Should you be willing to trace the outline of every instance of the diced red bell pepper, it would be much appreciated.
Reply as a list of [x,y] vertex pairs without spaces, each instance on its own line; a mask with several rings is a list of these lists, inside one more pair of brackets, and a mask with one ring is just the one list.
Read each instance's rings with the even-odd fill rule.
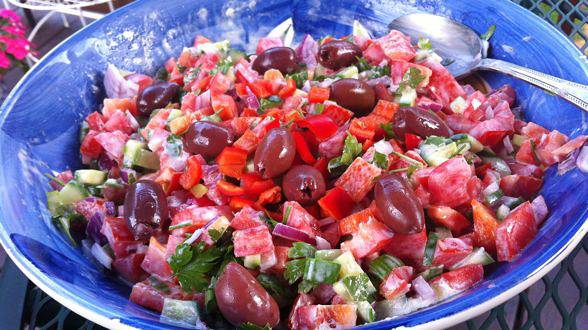
[[334,218],[339,220],[349,215],[353,209],[355,204],[351,198],[341,187],[335,187],[330,190],[326,192],[325,196],[319,199],[318,203],[322,210],[328,215]]
[[329,117],[334,121],[337,126],[341,126],[347,122],[354,114],[353,112],[342,107],[334,103],[327,103],[324,107],[322,114]]
[[99,112],[95,111],[86,117],[86,121],[90,130],[101,131],[104,127],[104,120],[103,116]]
[[375,211],[374,213],[375,204],[373,202],[371,206],[361,211],[352,214],[344,218],[339,221],[339,231],[341,235],[349,235],[357,232],[359,228],[359,224],[367,222],[371,218],[375,218]]
[[282,195],[280,186],[275,186],[261,193],[257,201],[257,204],[261,206],[268,204],[275,204],[281,201]]
[[195,156],[190,156],[186,163],[186,167],[184,172],[180,178],[180,184],[185,190],[189,190],[197,184],[198,184],[202,177],[202,170],[200,162],[199,157]]
[[333,223],[325,227],[321,228],[321,233],[318,235],[320,236],[328,241],[331,245],[333,247],[337,246],[339,242],[341,237],[341,233],[339,231],[339,224],[337,223]]
[[353,201],[357,202],[361,201],[369,192],[373,187],[375,183],[374,180],[381,174],[382,170],[378,167],[369,163],[362,158],[358,157],[353,162],[338,179],[335,183],[335,185],[345,190]]
[[263,179],[259,174],[255,173],[245,173],[241,178],[241,186],[245,191],[246,194],[254,196],[256,198],[262,193],[267,190],[275,186],[275,184],[272,179]]
[[167,196],[172,192],[180,188],[180,179],[183,173],[175,171],[169,167],[162,170],[160,174],[154,181],[161,185]]
[[449,207],[445,206],[430,206],[427,210],[428,215],[432,219],[435,224],[446,227],[451,231],[453,235],[458,236],[466,232],[471,226],[471,222],[467,218],[457,211]]
[[494,214],[494,212],[477,200],[472,200],[471,205],[472,205],[474,226],[474,241],[477,246],[482,246],[489,253],[494,254],[496,251],[495,235],[499,224]]
[[271,94],[270,89],[271,91],[271,83],[267,81],[263,80],[258,80],[252,83],[247,83],[248,86],[255,95],[256,96],[261,99],[262,98],[267,98],[272,95]]
[[463,157],[455,157],[446,161],[434,169],[429,176],[428,181],[428,189],[431,194],[431,202],[436,205],[443,205],[451,207],[457,207],[471,200],[471,197],[467,188],[469,180],[475,174],[472,168]]
[[249,199],[240,197],[232,197],[229,202],[229,204],[230,208],[234,211],[241,210],[243,207],[248,206],[254,207],[255,206],[255,202]]
[[541,188],[542,184],[542,179],[537,178],[532,176],[512,175],[508,175],[501,178],[500,184],[500,188],[504,193],[505,195],[513,197],[522,197],[527,200],[532,198],[538,193]]
[[530,202],[525,202],[512,211],[497,228],[496,233],[496,245],[498,261],[512,261],[533,239],[536,235],[538,230],[533,210]]
[[344,304],[342,305],[312,305],[302,306],[298,308],[298,323],[299,329],[315,330],[322,329],[349,329],[355,326],[357,321],[357,307],[353,304]]
[[141,264],[141,267],[148,273],[156,277],[161,280],[166,281],[171,279],[172,275],[172,270],[167,261],[165,257],[166,253],[166,249],[163,245],[158,242],[156,238],[152,236],[149,243],[149,247],[146,254],[144,259]]
[[405,145],[407,150],[411,150],[419,147],[420,143],[422,142],[422,138],[414,134],[409,133],[405,133]]
[[277,260],[276,264],[270,268],[269,272],[274,274],[278,274],[282,275],[285,270],[285,266],[288,259],[288,252],[290,248],[289,247],[281,246],[276,246],[275,248],[275,252]]
[[279,91],[278,95],[280,99],[284,100],[295,92],[297,88],[295,80],[289,77],[286,81],[286,85]]
[[449,285],[452,289],[462,291],[468,289],[483,279],[484,273],[483,266],[478,264],[473,265],[468,265],[442,274],[431,282],[431,284],[435,284],[443,281]]
[[245,151],[249,154],[253,153],[255,151],[260,140],[256,135],[251,129],[247,129],[244,133],[245,134],[241,135],[233,145],[235,147]]
[[360,141],[373,140],[375,136],[375,128],[365,124],[364,118],[354,118],[351,122],[349,129],[349,133],[356,137]]
[[271,235],[268,229],[264,224],[260,226],[241,230],[238,230],[233,233],[234,253],[236,257],[242,257],[250,255],[262,254],[271,250],[274,248]]
[[92,159],[97,159],[100,155],[104,149],[100,143],[96,140],[96,136],[100,133],[91,129],[83,140],[81,144],[80,151],[82,155],[88,157]]
[[283,122],[287,123],[290,122],[294,122],[303,119],[303,115],[301,111],[297,109],[293,110],[291,110],[286,112],[282,118]]
[[226,181],[222,180],[221,180],[217,182],[217,188],[223,195],[231,197],[237,196],[241,196],[245,194],[245,190],[241,187],[235,185]]
[[323,176],[325,180],[325,181],[329,178],[328,165],[329,160],[325,157],[319,157],[313,165],[313,167],[317,169]]
[[308,97],[309,103],[322,103],[327,100],[329,99],[330,91],[328,88],[323,88],[316,86],[312,86],[308,94]]
[[387,122],[392,121],[393,118],[395,113],[399,108],[399,104],[397,103],[392,102],[384,100],[379,100],[372,112],[371,115],[373,115],[381,117]]
[[223,174],[237,179],[241,177],[245,167],[248,155],[246,151],[235,147],[225,147],[221,153],[217,158],[217,162],[219,166],[219,171]]
[[291,132],[296,144],[296,149],[301,159],[308,164],[313,165],[316,161],[316,160],[310,149],[310,148],[302,132],[294,130]]
[[329,117],[325,115],[321,114],[316,114],[318,115],[313,115],[306,118],[297,122],[297,125],[302,128],[306,128],[310,130],[314,135],[318,141],[323,141],[331,137],[337,132],[338,128],[337,124]]
[[353,235],[352,239],[341,243],[341,249],[345,251],[351,251],[355,258],[362,258],[379,251],[390,243],[394,235],[385,225],[373,218],[370,218],[367,222],[359,224],[359,230]]
[[391,300],[395,298],[405,294],[409,292],[411,286],[410,282],[414,274],[413,267],[407,266],[402,266],[393,269],[390,273],[388,273],[381,283],[379,289],[380,294],[387,300]]

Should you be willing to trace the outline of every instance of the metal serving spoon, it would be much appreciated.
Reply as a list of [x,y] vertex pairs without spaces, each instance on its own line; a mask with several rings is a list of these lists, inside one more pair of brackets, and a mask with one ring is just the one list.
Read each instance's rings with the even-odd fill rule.
[[389,24],[389,28],[401,31],[414,39],[421,37],[429,38],[434,49],[440,56],[453,62],[446,67],[455,77],[462,77],[476,70],[486,70],[504,73],[532,84],[561,97],[588,111],[588,86],[583,85],[552,76],[507,62],[501,60],[486,58],[484,42],[473,30],[466,26],[441,16],[421,13],[416,13],[399,17]]

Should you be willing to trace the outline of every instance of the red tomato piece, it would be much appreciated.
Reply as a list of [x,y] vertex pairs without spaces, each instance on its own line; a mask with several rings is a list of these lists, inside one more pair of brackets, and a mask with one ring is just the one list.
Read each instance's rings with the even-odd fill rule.
[[525,202],[512,211],[497,228],[496,233],[496,245],[498,261],[512,261],[533,239],[537,233],[538,229],[532,207],[529,202]]
[[336,329],[348,329],[354,327],[357,321],[357,307],[353,304],[346,304],[344,305],[312,305],[300,306],[297,312],[298,316],[297,320],[299,329],[315,330],[331,328]]
[[230,120],[238,115],[236,103],[231,96],[223,94],[219,95],[212,94],[212,100],[211,104],[214,111],[219,113],[220,118],[223,120]]
[[500,184],[500,188],[504,193],[505,195],[513,197],[522,197],[526,199],[530,199],[538,193],[541,188],[542,184],[542,179],[531,176],[512,175],[508,175],[501,178]]
[[382,37],[375,41],[379,45],[386,56],[391,60],[399,60],[410,61],[416,56],[416,52],[412,45],[411,46],[410,37],[405,35],[401,32],[396,30],[391,30],[386,36]]
[[349,195],[343,189],[338,187],[334,187],[334,188],[326,192],[325,196],[319,199],[318,203],[322,210],[328,215],[336,219],[341,219],[349,215],[353,209],[355,204]]
[[284,100],[293,94],[296,90],[297,89],[296,82],[294,79],[288,78],[286,81],[286,85],[279,91],[278,95],[280,99]]
[[359,259],[379,251],[390,243],[394,235],[385,225],[371,217],[367,222],[358,224],[360,225],[356,233],[354,233],[352,239],[341,243],[341,249],[345,251],[351,251],[355,258]]
[[114,252],[115,258],[121,258],[127,256],[138,249],[144,243],[135,241],[132,234],[126,225],[125,220],[122,218],[106,217],[100,231],[106,238],[110,246]]
[[241,230],[250,228],[257,227],[265,223],[260,219],[263,215],[263,212],[255,210],[249,206],[244,206],[240,211],[236,213],[232,221],[230,226],[236,230]]
[[428,92],[430,98],[446,107],[456,98],[460,96],[465,98],[465,92],[461,86],[446,68],[441,64],[434,60],[429,59],[419,64],[421,64],[433,71],[426,89]]
[[88,115],[85,120],[88,124],[88,126],[90,130],[101,131],[104,127],[104,120],[103,115],[96,111]]
[[161,280],[166,281],[172,278],[172,270],[167,262],[166,255],[166,247],[159,243],[155,237],[151,237],[148,249],[144,259],[141,264],[141,268],[142,268],[148,273],[156,277]]
[[209,206],[201,207],[197,205],[190,205],[190,206],[176,214],[172,219],[171,226],[176,226],[182,224],[190,224],[179,228],[171,230],[172,235],[183,237],[187,233],[193,233],[195,230],[204,226],[214,219],[219,216],[226,216],[229,220],[233,217],[230,208],[225,205],[223,206]]
[[136,102],[131,99],[124,98],[120,99],[104,99],[102,113],[106,121],[110,116],[113,113],[117,110],[125,111],[127,110],[135,116],[139,115],[138,111],[136,107]]
[[286,219],[286,223],[287,225],[298,229],[304,232],[310,236],[314,238],[318,232],[319,228],[318,220],[313,216],[304,208],[296,201],[286,201],[283,206],[283,218]]
[[433,265],[443,265],[447,268],[450,268],[457,263],[465,258],[469,254],[473,251],[473,247],[471,242],[463,240],[459,238],[446,238],[438,241],[434,254]]
[[414,273],[413,267],[407,266],[402,266],[393,269],[390,273],[388,273],[381,283],[379,289],[380,294],[387,300],[391,300],[395,298],[405,294],[409,292],[411,286],[410,281],[412,280]]
[[538,156],[543,163],[548,166],[557,163],[558,159],[553,152],[557,149],[565,144],[568,140],[567,136],[555,130],[548,134],[546,138],[542,139],[542,140],[537,146],[536,151]]
[[242,257],[250,255],[262,254],[271,250],[274,248],[271,235],[268,229],[265,225],[255,227],[241,230],[233,231],[234,253],[236,257]]
[[82,155],[88,157],[92,159],[97,159],[100,155],[102,153],[103,149],[102,145],[96,140],[96,136],[100,133],[96,131],[90,130],[83,140],[81,144],[80,151]]
[[353,201],[358,202],[364,198],[374,186],[374,181],[381,173],[381,169],[374,165],[359,157],[353,161],[353,162],[337,180],[334,185],[346,191]]
[[298,318],[298,311],[300,307],[305,306],[313,305],[315,302],[315,297],[304,293],[300,293],[296,299],[295,299],[291,309],[291,311],[288,317],[288,323],[289,329],[300,329]]
[[472,200],[471,204],[473,209],[474,229],[474,241],[477,246],[482,246],[489,253],[494,254],[496,251],[495,237],[497,228],[499,223],[494,214],[494,212],[484,205],[476,200]]
[[432,206],[427,209],[428,215],[436,224],[450,229],[453,235],[458,236],[466,232],[471,226],[471,222],[467,218],[457,211],[449,207],[445,206]]
[[545,128],[532,122],[528,122],[521,130],[521,134],[522,134],[530,138],[537,144],[539,144],[542,139],[543,135],[547,135],[551,132]]
[[145,257],[145,253],[134,253],[122,258],[117,258],[113,261],[112,265],[115,271],[124,278],[132,283],[136,283],[145,280],[147,277],[147,273],[141,268],[141,264]]
[[414,134],[409,133],[405,133],[405,142],[406,148],[407,150],[411,150],[419,147],[420,143],[422,142],[422,138]]
[[452,289],[462,291],[468,289],[483,279],[484,274],[483,265],[468,265],[442,274],[431,282],[434,284],[443,281],[449,285]]
[[446,161],[434,169],[431,173],[428,180],[428,189],[431,194],[432,204],[437,205],[443,205],[451,207],[457,207],[469,201],[470,197],[467,187],[468,182],[474,173],[471,167],[463,157],[456,157]]
[[124,151],[124,146],[129,137],[125,134],[116,130],[115,132],[104,132],[98,133],[95,137],[95,139],[110,156],[115,159],[120,160],[122,159]]
[[519,149],[516,154],[515,159],[519,162],[528,164],[539,165],[538,158],[536,154],[534,154],[535,150],[534,152],[532,145],[532,141],[530,138],[529,140],[525,140],[521,145]]
[[150,280],[149,279],[142,282],[136,283],[133,287],[129,300],[141,306],[157,311],[161,313],[163,307],[164,299],[169,298],[181,300],[190,300],[195,301],[203,308],[204,296],[202,293],[188,294],[181,290],[178,286],[171,283],[159,283],[167,288],[163,291],[154,288]]
[[427,232],[423,228],[423,231],[419,233],[406,235],[396,234],[394,236],[390,241],[387,246],[384,247],[384,251],[401,259],[408,264],[416,267],[421,265],[427,240]]

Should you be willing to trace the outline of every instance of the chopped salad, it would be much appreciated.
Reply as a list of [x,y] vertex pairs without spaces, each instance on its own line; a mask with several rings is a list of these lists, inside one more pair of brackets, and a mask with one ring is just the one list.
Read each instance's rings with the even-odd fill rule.
[[472,287],[483,279],[486,265],[514,260],[532,240],[549,212],[540,191],[546,168],[559,162],[560,175],[576,166],[587,171],[587,136],[570,137],[524,120],[513,89],[507,85],[487,93],[456,81],[426,39],[415,41],[395,30],[376,40],[360,30],[341,38],[327,36],[317,41],[307,34],[296,48],[286,47],[279,38],[260,38],[255,54],[248,55],[231,48],[228,41],[214,42],[200,35],[178,58],[170,58],[155,76],[125,72],[109,64],[104,81],[107,96],[100,109],[89,114],[82,124],[80,153],[86,168],[50,176],[53,190],[47,193],[48,207],[57,226],[101,267],[132,284],[130,301],[162,314],[162,320],[194,325],[250,329],[285,327],[292,329],[346,328],[416,311]]

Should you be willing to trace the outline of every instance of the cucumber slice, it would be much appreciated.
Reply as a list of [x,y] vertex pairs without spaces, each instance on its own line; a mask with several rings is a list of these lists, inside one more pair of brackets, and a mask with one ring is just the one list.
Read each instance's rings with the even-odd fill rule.
[[146,145],[142,142],[135,140],[128,140],[124,147],[124,152],[123,165],[129,168],[136,164],[136,161],[138,158],[140,150],[144,149]]
[[178,300],[169,298],[165,298],[161,315],[161,320],[173,324],[194,326],[202,324],[199,315],[198,307],[195,301],[185,300]]
[[336,75],[341,78],[350,78],[357,79],[359,74],[358,69],[356,66],[350,66],[339,71]]
[[371,304],[367,301],[361,301],[356,304],[357,306],[357,312],[360,317],[367,323],[370,323],[375,321],[375,317],[376,313],[374,309]]
[[315,258],[319,259],[328,260],[332,260],[338,257],[343,253],[340,249],[327,249],[325,250],[320,250],[316,251],[315,256]]
[[415,89],[409,88],[405,88],[401,93],[400,95],[395,98],[395,102],[400,104],[400,107],[410,107],[415,106],[416,102],[417,94]]
[[507,206],[503,204],[498,208],[496,213],[499,220],[504,220],[506,217],[510,212],[510,208]]
[[190,189],[190,191],[196,198],[200,198],[204,196],[208,191],[208,188],[202,184],[199,183]]
[[520,147],[528,138],[522,135],[514,134],[512,137],[512,144],[515,146]]
[[69,205],[73,203],[83,199],[89,196],[87,190],[81,185],[73,181],[69,181],[59,192],[59,199],[62,205]]
[[507,163],[502,159],[498,157],[482,157],[483,162],[484,164],[489,163],[492,165],[492,169],[493,169],[498,172],[503,176],[511,175],[511,170]]
[[51,191],[46,193],[47,203],[48,208],[52,216],[55,217],[62,215],[64,212],[64,205],[62,204],[59,191]]
[[260,254],[256,254],[256,255],[245,256],[244,259],[244,265],[246,268],[253,269],[258,268],[261,264],[261,256]]
[[474,249],[475,250],[463,259],[451,267],[450,270],[458,269],[464,266],[477,264],[480,265],[487,265],[495,262],[491,255],[487,253],[483,247],[478,248]]
[[351,252],[347,251],[336,258],[333,261],[341,265],[339,280],[347,276],[351,276],[355,275],[364,274],[364,272],[360,265],[356,261]]
[[82,184],[93,185],[99,185],[105,182],[108,173],[102,171],[90,169],[83,169],[75,171],[74,177],[77,182]]
[[457,143],[453,142],[443,145],[423,144],[419,147],[421,156],[430,166],[437,166],[441,164],[449,159],[453,156],[458,153]]
[[463,97],[459,96],[456,98],[450,103],[449,108],[455,113],[459,114],[463,113],[467,106],[467,102],[466,101]]
[[154,170],[158,170],[160,167],[159,157],[153,152],[149,151],[145,149],[141,149],[140,151],[139,149],[138,155],[134,164],[134,165],[147,169]]
[[333,290],[342,297],[348,302],[373,301],[375,293],[377,292],[376,289],[370,280],[367,274],[363,273],[357,275],[347,276],[337,282],[333,286]]
[[451,136],[452,140],[459,144],[462,143],[467,143],[471,146],[469,150],[475,153],[482,151],[484,147],[476,138],[468,134],[458,134]]

